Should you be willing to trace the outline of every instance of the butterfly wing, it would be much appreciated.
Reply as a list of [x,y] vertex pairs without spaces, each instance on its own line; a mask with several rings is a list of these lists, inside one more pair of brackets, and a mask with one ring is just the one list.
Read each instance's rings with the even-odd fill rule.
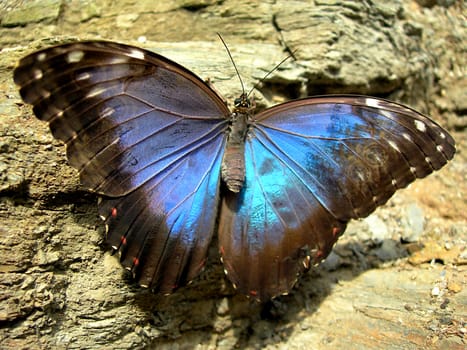
[[454,142],[450,135],[430,119],[407,107],[380,99],[355,96],[333,96],[298,100],[276,106],[257,115],[246,144],[246,182],[239,195],[229,194],[223,201],[219,233],[220,248],[229,279],[242,291],[262,301],[289,291],[300,273],[327,256],[350,219],[365,217],[390,198],[395,191],[443,166],[455,154]]
[[112,199],[107,197],[99,203],[99,213],[105,221],[108,234],[107,241],[113,248],[120,251],[122,264],[133,272],[140,285],[150,287],[163,293],[169,293],[178,286],[184,285],[195,277],[204,266],[207,250],[212,237],[218,207],[219,193],[220,169],[224,147],[223,139],[218,139],[189,154],[156,174],[147,182],[125,196]]
[[142,49],[110,42],[82,42],[58,46],[34,53],[21,60],[14,73],[14,80],[20,87],[20,92],[24,101],[33,105],[34,112],[39,119],[49,122],[54,137],[66,142],[68,162],[79,171],[81,181],[84,186],[104,196],[99,209],[108,227],[108,243],[120,251],[123,265],[135,272],[140,283],[167,292],[191,279],[201,268],[212,236],[217,210],[220,166],[225,142],[225,134],[229,112],[221,98],[205,83],[188,70],[163,57]]

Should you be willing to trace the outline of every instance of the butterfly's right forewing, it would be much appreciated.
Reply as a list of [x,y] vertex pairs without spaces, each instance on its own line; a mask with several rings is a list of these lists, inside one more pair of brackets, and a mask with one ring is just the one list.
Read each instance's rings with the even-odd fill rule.
[[245,164],[246,173],[244,186],[237,195],[229,194],[223,202],[219,234],[219,243],[228,276],[240,291],[262,301],[289,291],[301,272],[326,257],[350,220],[367,216],[392,196],[396,190],[442,167],[455,155],[454,139],[432,120],[409,108],[382,99],[360,96],[325,96],[292,101],[273,107],[257,115],[247,138]]

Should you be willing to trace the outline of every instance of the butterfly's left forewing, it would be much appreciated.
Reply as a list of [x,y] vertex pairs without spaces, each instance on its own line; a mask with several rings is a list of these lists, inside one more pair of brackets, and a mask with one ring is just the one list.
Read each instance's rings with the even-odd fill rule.
[[225,131],[229,111],[219,96],[192,73],[168,59],[145,50],[110,42],[83,42],[61,45],[37,52],[22,59],[14,74],[15,81],[20,87],[20,93],[25,102],[32,104],[37,117],[48,122],[54,137],[65,142],[67,146],[67,156],[71,165],[79,170],[83,185],[94,191],[107,195],[122,195],[141,185],[159,171],[197,147],[197,143],[207,142]]
[[165,292],[185,283],[200,271],[213,233],[219,197],[220,164],[224,150],[229,112],[222,99],[206,84],[191,72],[166,58],[142,49],[110,42],[78,42],[54,47],[34,53],[21,60],[14,73],[14,79],[25,102],[33,105],[34,112],[38,118],[48,122],[54,137],[66,142],[68,162],[79,170],[81,182],[86,187],[104,196],[98,211],[107,223],[109,244],[120,251],[123,265],[133,271],[141,284]]
[[332,247],[350,219],[367,216],[379,205],[385,203],[396,190],[444,165],[455,154],[454,142],[450,135],[431,120],[406,107],[380,99],[354,96],[334,96],[293,101],[266,110],[256,117],[246,142],[246,177],[244,187],[238,195],[231,194],[224,199],[220,221],[219,242],[228,276],[241,291],[263,300],[288,292],[300,273],[329,254]]

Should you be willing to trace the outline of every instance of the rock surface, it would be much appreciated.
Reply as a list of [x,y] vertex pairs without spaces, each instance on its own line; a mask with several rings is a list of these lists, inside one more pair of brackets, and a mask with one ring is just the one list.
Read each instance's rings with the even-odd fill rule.
[[[467,237],[465,116],[467,99],[465,4],[461,1],[355,1],[350,0],[280,1],[212,0],[146,1],[20,1],[10,0],[0,3],[0,205],[0,349],[192,349],[259,349],[340,349],[464,349],[466,345],[466,241]],[[216,33],[221,32],[249,89],[283,58],[293,52],[295,59],[287,61],[265,81],[255,95],[262,106],[303,96],[336,92],[364,93],[387,97],[410,105],[430,115],[454,134],[459,152],[446,168],[398,193],[368,219],[352,223],[327,261],[304,276],[292,293],[260,306],[235,293],[223,274],[215,241],[211,248],[207,268],[192,284],[167,297],[153,294],[134,285],[115,259],[103,247],[104,228],[97,216],[96,197],[81,190],[76,171],[66,165],[65,148],[51,137],[47,125],[35,119],[23,104],[12,81],[12,70],[19,57],[42,47],[78,38],[115,40],[148,48],[177,61],[213,83],[228,101],[240,94],[240,84]]]

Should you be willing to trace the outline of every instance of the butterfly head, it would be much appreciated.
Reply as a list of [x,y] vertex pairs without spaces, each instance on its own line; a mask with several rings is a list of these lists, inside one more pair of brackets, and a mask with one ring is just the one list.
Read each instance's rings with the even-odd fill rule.
[[246,93],[242,93],[239,97],[234,100],[234,112],[245,114],[255,108],[255,102],[253,98],[250,99]]

